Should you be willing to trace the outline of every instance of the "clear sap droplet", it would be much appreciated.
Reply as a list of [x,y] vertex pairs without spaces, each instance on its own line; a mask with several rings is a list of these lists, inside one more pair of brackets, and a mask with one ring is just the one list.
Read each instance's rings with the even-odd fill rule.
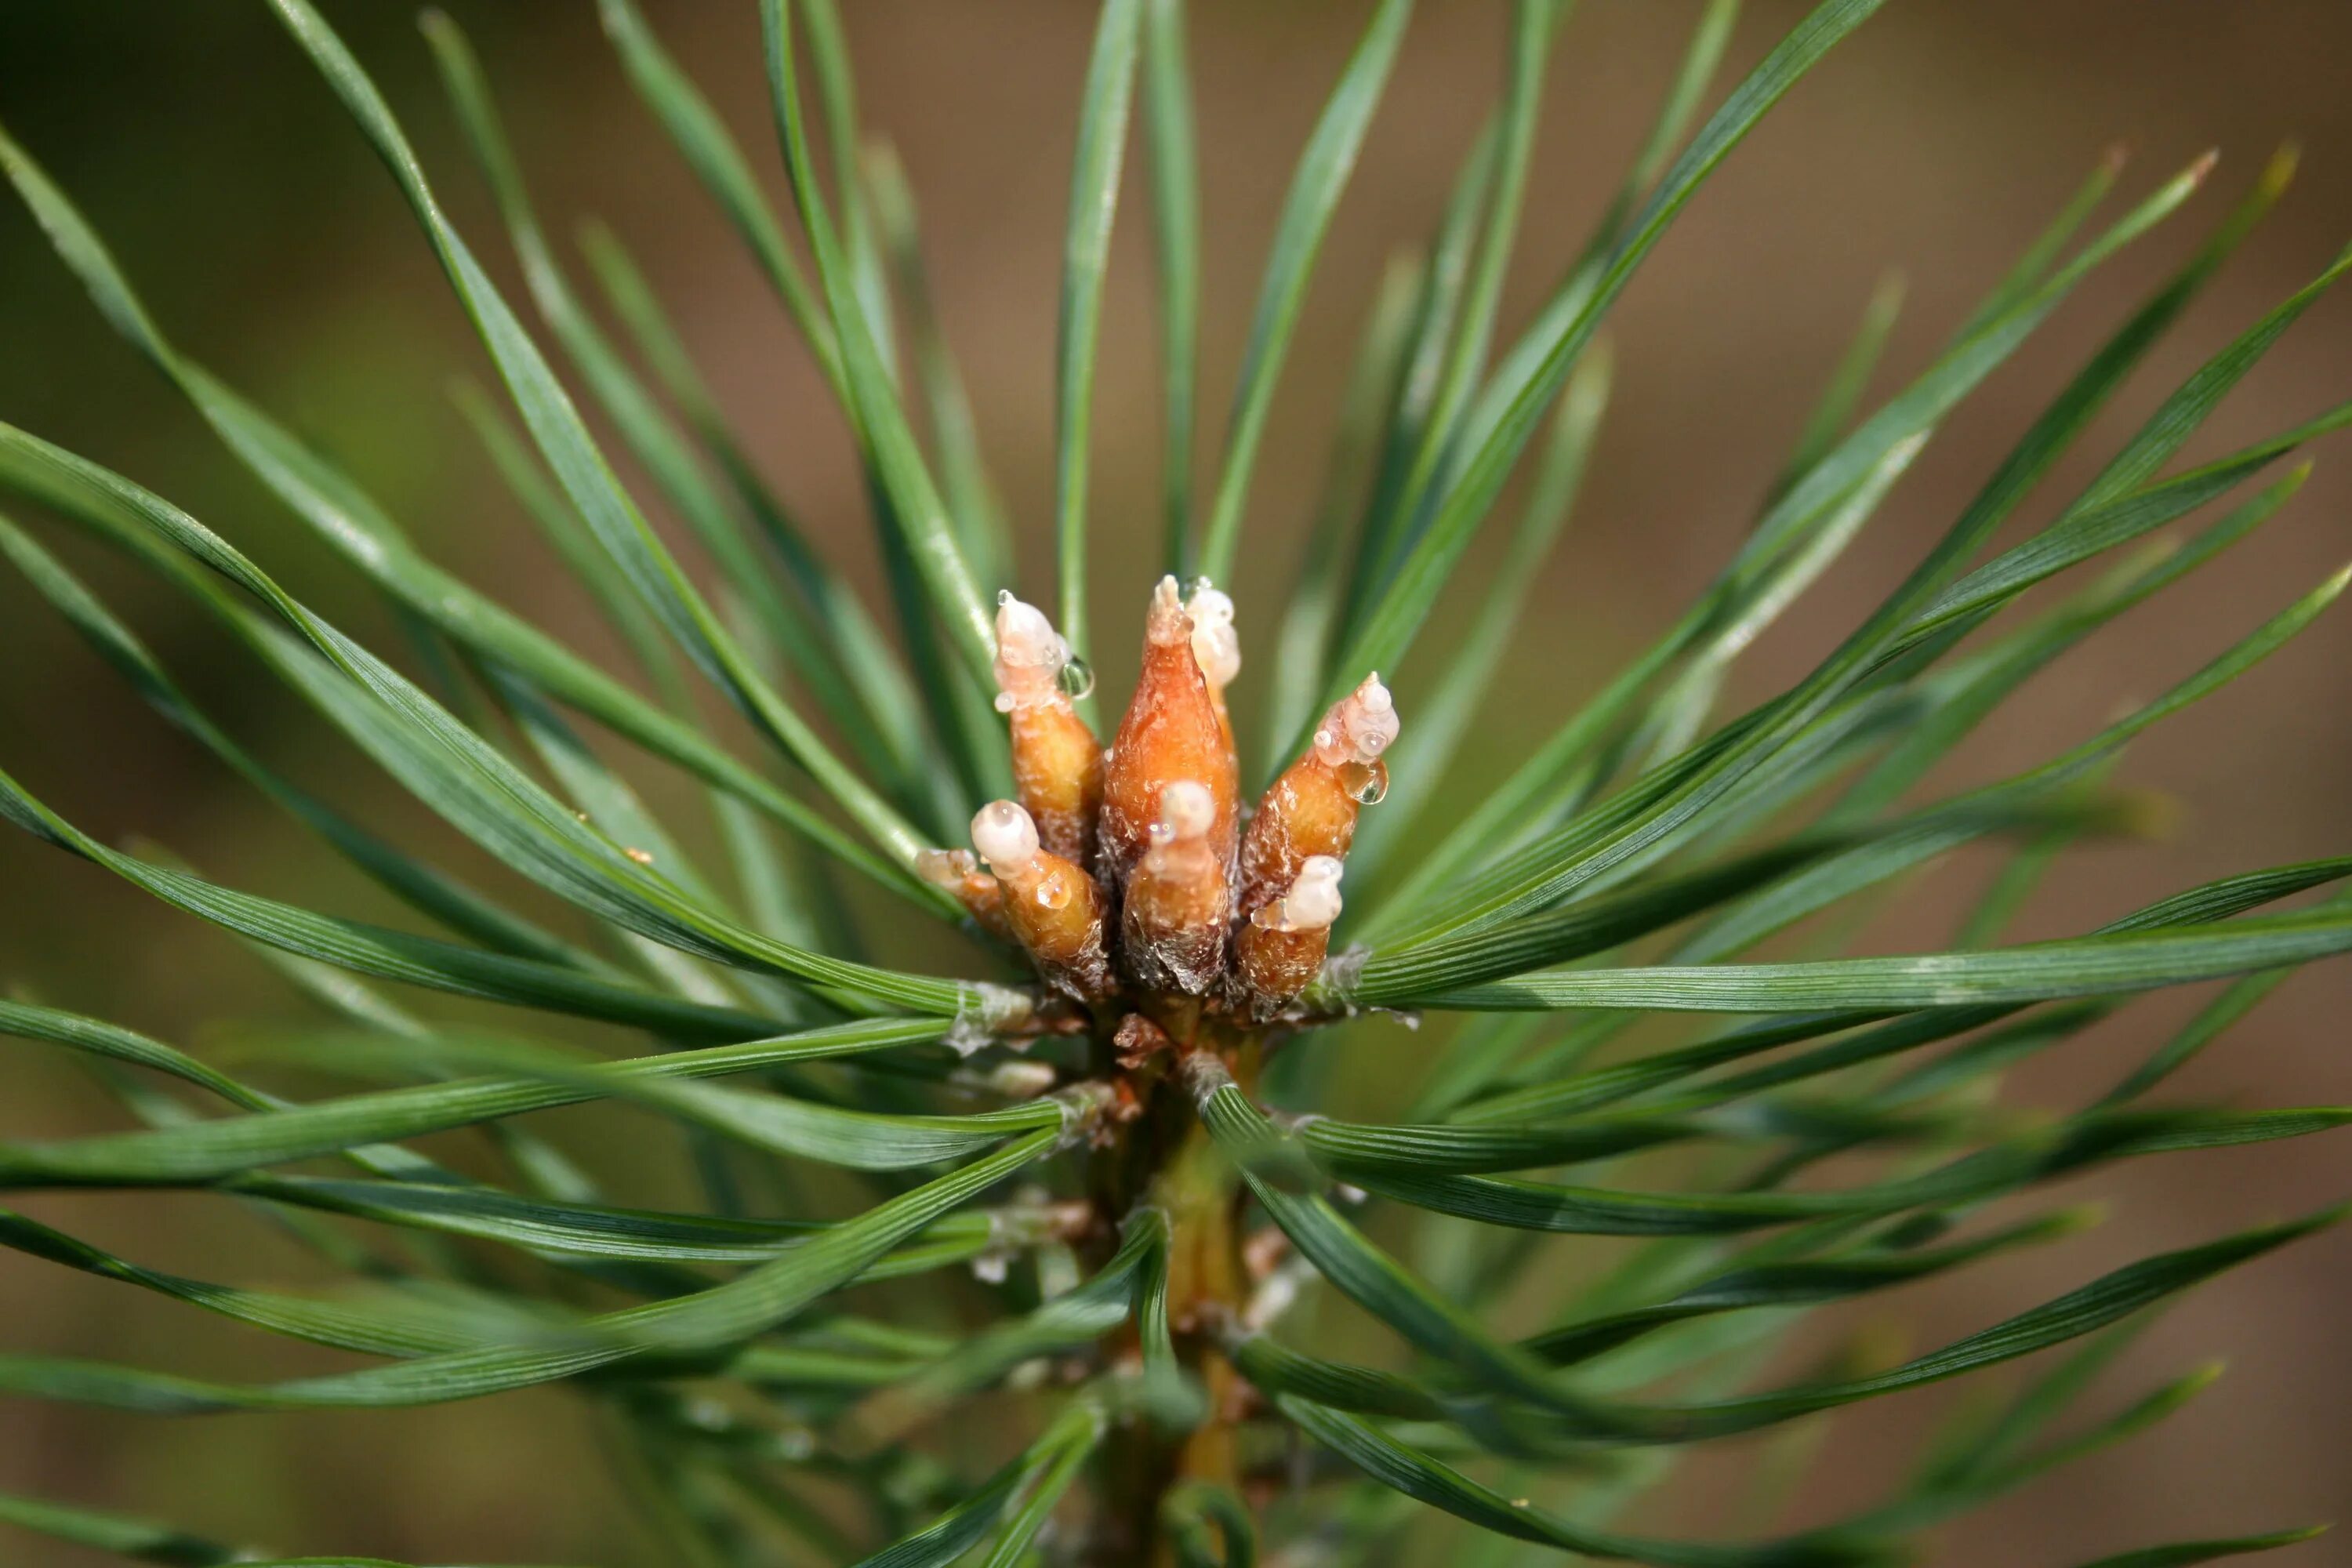
[[1095,679],[1090,666],[1081,659],[1071,658],[1062,666],[1057,678],[1059,689],[1071,699],[1083,699],[1090,695],[1094,688]]
[[1385,763],[1377,762],[1364,768],[1349,781],[1350,794],[1360,804],[1375,805],[1384,799],[1390,778]]

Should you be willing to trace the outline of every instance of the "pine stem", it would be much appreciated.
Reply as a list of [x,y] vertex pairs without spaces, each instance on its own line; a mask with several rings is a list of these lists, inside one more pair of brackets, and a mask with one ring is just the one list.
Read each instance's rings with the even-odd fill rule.
[[[1191,1433],[1176,1434],[1140,1421],[1127,1427],[1102,1449],[1104,1510],[1097,1520],[1091,1562],[1174,1568],[1172,1549],[1154,1525],[1171,1489],[1189,1480],[1237,1489],[1239,1475],[1235,1419],[1242,1390],[1237,1373],[1216,1347],[1213,1327],[1240,1316],[1251,1290],[1240,1221],[1242,1188],[1232,1164],[1214,1145],[1163,1056],[1129,1078],[1142,1100],[1142,1114],[1129,1129],[1122,1156],[1099,1163],[1108,1179],[1095,1193],[1107,1235],[1138,1201],[1160,1208],[1170,1218],[1168,1305],[1177,1353],[1204,1392],[1203,1419]],[[1196,1004],[1173,1007],[1158,1021],[1181,1052],[1214,1050],[1240,1083],[1256,1084],[1261,1054],[1258,1037],[1221,1017],[1204,1017]]]

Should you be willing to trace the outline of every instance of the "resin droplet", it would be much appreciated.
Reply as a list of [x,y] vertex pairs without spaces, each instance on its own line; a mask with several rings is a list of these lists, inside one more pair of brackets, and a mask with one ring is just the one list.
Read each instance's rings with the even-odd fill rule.
[[999,594],[993,671],[1000,690],[994,705],[1008,717],[1013,763],[1021,803],[1034,817],[1045,849],[1083,867],[1091,864],[1102,786],[1102,753],[1099,742],[1071,703],[1091,687],[1091,674],[1075,658],[1043,611],[1005,591]]
[[1307,988],[1320,971],[1328,952],[1330,928],[1340,913],[1342,863],[1334,857],[1318,855],[1306,859],[1286,890],[1253,912],[1235,936],[1235,966],[1245,1008],[1259,1022],[1272,1017]]
[[1122,953],[1131,977],[1145,987],[1198,995],[1208,992],[1222,973],[1230,907],[1224,863],[1208,841],[1216,818],[1213,792],[1195,780],[1176,780],[1162,788],[1159,818],[1150,830],[1151,846],[1137,863],[1127,885],[1121,921]]
[[1349,764],[1367,766],[1379,761],[1399,733],[1401,726],[1391,693],[1374,671],[1354,691],[1329,709],[1315,733],[1314,746],[1318,755],[1335,768]]
[[1327,930],[1336,921],[1343,908],[1339,889],[1344,864],[1335,857],[1315,856],[1307,859],[1288,890],[1280,898],[1262,907],[1253,918],[1253,923],[1264,929],[1283,931]]
[[1279,777],[1264,796],[1241,848],[1242,910],[1252,912],[1288,890],[1312,856],[1344,857],[1350,846],[1360,805],[1378,802],[1386,794],[1387,773],[1382,756],[1400,731],[1391,695],[1375,673],[1325,713],[1307,751]]
[[1102,895],[1091,878],[1076,865],[1041,846],[1037,825],[1019,803],[1001,799],[982,808],[971,824],[973,845],[1004,889],[1003,910],[1012,930],[1047,981],[1080,1001],[1108,995],[1115,987],[1105,947],[1105,913]]
[[1213,809],[1207,846],[1222,864],[1229,860],[1235,842],[1238,785],[1234,755],[1193,647],[1194,622],[1181,602],[1176,580],[1169,575],[1157,584],[1148,611],[1141,677],[1105,763],[1097,866],[1114,889],[1122,888],[1151,842],[1151,827],[1161,820],[1161,794],[1173,782],[1190,780],[1206,788]]
[[1058,685],[1063,693],[1074,700],[1082,700],[1091,695],[1095,683],[1094,674],[1090,665],[1072,656],[1064,665],[1058,675]]
[[975,848],[989,865],[1011,880],[1014,868],[1025,867],[1035,860],[1041,850],[1041,841],[1033,819],[1017,803],[1001,800],[991,803],[974,816],[971,830]]
[[1236,750],[1226,700],[1226,690],[1240,671],[1242,658],[1234,623],[1235,610],[1232,598],[1203,577],[1196,580],[1184,608],[1193,623],[1192,644],[1196,660],[1205,679],[1227,751]]

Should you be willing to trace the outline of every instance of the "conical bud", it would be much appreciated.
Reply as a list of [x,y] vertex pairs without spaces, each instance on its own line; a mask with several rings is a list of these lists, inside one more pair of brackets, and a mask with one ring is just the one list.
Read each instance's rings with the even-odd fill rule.
[[1312,856],[1344,858],[1350,846],[1360,805],[1376,802],[1385,794],[1387,775],[1382,755],[1400,730],[1391,693],[1374,673],[1326,713],[1307,751],[1277,779],[1262,800],[1241,849],[1242,909],[1250,912],[1286,891]]
[[1076,710],[1062,681],[1071,661],[1068,647],[1042,611],[1005,592],[999,594],[993,671],[1000,690],[994,705],[1008,717],[1013,763],[1021,803],[1033,817],[1045,848],[1082,867],[1091,865],[1102,787],[1103,753],[1096,737]]
[[1213,810],[1206,841],[1221,861],[1230,858],[1235,840],[1238,785],[1236,763],[1192,647],[1194,624],[1181,602],[1176,580],[1169,575],[1157,584],[1147,616],[1141,676],[1105,763],[1097,866],[1114,888],[1122,887],[1150,844],[1150,828],[1161,819],[1161,794],[1170,784],[1188,779],[1208,790]]
[[1240,928],[1235,938],[1235,967],[1244,1004],[1253,1017],[1261,1021],[1273,1016],[1308,986],[1318,973],[1328,952],[1330,928],[1341,910],[1339,887],[1343,868],[1338,858],[1321,855],[1307,858],[1286,891],[1260,906]]
[[1041,846],[1035,823],[1019,803],[1001,799],[982,808],[971,825],[974,847],[1003,888],[1003,913],[1012,930],[1047,981],[1079,1000],[1097,1000],[1116,989],[1105,947],[1104,898],[1091,877],[1075,864]]
[[961,849],[925,849],[917,856],[915,868],[919,876],[932,885],[945,889],[957,898],[980,926],[992,935],[1010,940],[1013,932],[1005,913],[1003,887],[996,878],[981,869],[972,851]]
[[1211,790],[1195,780],[1177,780],[1163,786],[1151,843],[1129,878],[1122,909],[1121,946],[1129,968],[1139,984],[1197,995],[1207,992],[1222,973],[1229,911],[1228,886],[1223,859],[1209,845],[1216,810]]

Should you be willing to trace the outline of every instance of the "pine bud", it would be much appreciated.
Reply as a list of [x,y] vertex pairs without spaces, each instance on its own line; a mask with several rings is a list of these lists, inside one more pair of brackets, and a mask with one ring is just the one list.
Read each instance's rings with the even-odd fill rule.
[[1091,877],[1072,862],[1041,847],[1035,823],[1018,803],[1001,799],[982,808],[971,824],[973,845],[1003,888],[1003,911],[1011,929],[1048,982],[1082,1001],[1108,995],[1115,987],[1106,952],[1103,896]]
[[1177,581],[1171,575],[1158,583],[1147,616],[1141,677],[1107,759],[1104,773],[1098,867],[1114,888],[1122,887],[1150,844],[1150,828],[1160,820],[1162,791],[1172,782],[1190,779],[1206,787],[1213,808],[1207,843],[1222,862],[1231,858],[1235,841],[1238,785],[1237,765],[1193,647],[1194,624],[1180,601]]
[[1214,824],[1215,804],[1209,787],[1191,779],[1169,782],[1161,791],[1159,819],[1151,828],[1151,843],[1128,880],[1122,911],[1122,951],[1135,979],[1145,986],[1195,994],[1206,993],[1222,972],[1229,910],[1228,886],[1223,859],[1210,847],[1209,835]]
[[1261,905],[1241,926],[1235,938],[1235,965],[1245,1005],[1254,1017],[1261,1021],[1272,1017],[1307,988],[1319,972],[1328,949],[1329,929],[1341,910],[1339,886],[1344,866],[1336,857],[1318,855],[1307,858],[1285,893]]
[[1114,1033],[1113,1043],[1117,1061],[1123,1068],[1132,1072],[1145,1066],[1156,1054],[1174,1051],[1174,1043],[1161,1026],[1139,1014],[1129,1013],[1121,1019]]
[[1253,912],[1290,888],[1310,857],[1344,858],[1351,843],[1360,805],[1377,802],[1386,791],[1387,774],[1381,757],[1401,728],[1391,695],[1375,672],[1324,715],[1308,750],[1275,782],[1262,800],[1241,849],[1242,910]]
[[955,896],[982,928],[995,936],[1010,940],[1013,932],[1005,913],[1003,887],[996,878],[981,869],[973,852],[962,849],[925,849],[918,854],[914,868],[923,880]]
[[1008,716],[1013,765],[1021,803],[1030,812],[1045,848],[1082,867],[1091,865],[1102,789],[1103,761],[1099,742],[1076,710],[1061,682],[1071,659],[1067,646],[1041,610],[1004,591],[999,594],[993,671],[1000,690],[994,706]]

